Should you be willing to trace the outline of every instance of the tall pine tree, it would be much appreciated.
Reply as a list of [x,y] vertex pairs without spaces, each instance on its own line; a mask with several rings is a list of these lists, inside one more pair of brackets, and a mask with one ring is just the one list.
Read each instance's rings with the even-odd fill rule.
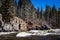
[[40,9],[38,7],[37,12],[37,19],[41,18],[40,17]]
[[43,14],[42,9],[41,7],[40,15],[40,19],[42,19]]
[[45,13],[44,16],[45,14],[45,19],[48,21],[50,17],[50,10],[51,10],[49,6],[47,4],[46,7]]

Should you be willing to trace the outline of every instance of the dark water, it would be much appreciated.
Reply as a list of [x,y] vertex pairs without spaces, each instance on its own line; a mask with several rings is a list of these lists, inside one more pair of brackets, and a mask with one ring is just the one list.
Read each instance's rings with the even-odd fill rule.
[[43,36],[34,36],[22,38],[16,38],[16,32],[15,34],[3,35],[0,36],[0,40],[60,40],[60,35],[55,35]]

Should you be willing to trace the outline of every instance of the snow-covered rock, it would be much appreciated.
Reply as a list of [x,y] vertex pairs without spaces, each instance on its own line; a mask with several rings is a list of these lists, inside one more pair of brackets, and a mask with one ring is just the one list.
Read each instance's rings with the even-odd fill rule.
[[27,37],[33,35],[30,33],[25,32],[21,32],[17,34],[16,37]]

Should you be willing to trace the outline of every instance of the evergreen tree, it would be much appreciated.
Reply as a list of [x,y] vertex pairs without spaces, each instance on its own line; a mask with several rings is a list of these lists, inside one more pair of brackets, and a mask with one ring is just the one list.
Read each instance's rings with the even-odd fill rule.
[[55,23],[56,23],[57,19],[57,10],[55,6],[55,4],[54,4],[51,11],[52,15],[52,17]]
[[58,13],[57,18],[58,24],[60,27],[59,23],[60,25],[60,8],[58,8]]
[[18,16],[24,18],[22,17],[26,17],[26,11],[25,7],[26,1],[24,0],[19,0],[18,5]]
[[52,16],[55,17],[55,21],[56,20],[57,8],[56,10],[55,3],[52,8]]
[[42,9],[41,7],[40,15],[40,19],[42,19],[43,13],[42,14]]
[[46,7],[45,13],[44,16],[45,14],[45,19],[48,20],[50,19],[50,10],[51,10],[49,6],[47,4]]
[[39,19],[39,18],[40,14],[39,16],[40,12],[40,9],[38,7],[37,12],[37,19]]
[[52,8],[52,16],[55,16],[56,18],[57,8],[56,10],[55,3]]
[[15,16],[14,12],[15,8],[14,10],[14,0],[1,0],[2,2],[1,10],[2,16],[2,20],[7,23],[10,22],[10,18],[13,18],[14,14]]
[[57,10],[55,6],[55,4],[54,4],[51,11],[52,15],[52,19],[51,17],[52,22],[51,22],[54,28],[57,28]]
[[31,2],[31,0],[19,0],[18,5],[18,16],[24,18],[28,19],[35,18],[34,15],[35,17],[35,11],[34,7]]

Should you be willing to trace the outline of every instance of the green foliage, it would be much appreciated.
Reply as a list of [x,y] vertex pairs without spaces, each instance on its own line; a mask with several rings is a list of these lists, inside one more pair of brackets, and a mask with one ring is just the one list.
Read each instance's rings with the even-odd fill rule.
[[55,16],[56,16],[57,10],[55,6],[55,4],[54,4],[51,11],[52,11],[52,15]]
[[37,12],[37,17],[39,20],[40,16],[40,9],[38,7]]
[[37,17],[38,19],[42,19],[43,13],[42,7],[40,11],[39,7],[37,10]]
[[55,3],[52,8],[50,6],[46,5],[46,9],[44,13],[44,18],[45,16],[46,21],[48,21],[48,23],[52,24],[53,28],[59,27],[60,19],[60,10],[57,10],[55,6]]
[[[37,19],[42,19],[43,13],[46,20],[47,21],[52,21],[54,26],[56,22],[56,25],[59,21],[60,23],[60,10],[57,10],[55,7],[55,3],[52,8],[50,6],[46,5],[46,8],[44,12],[41,7],[41,11],[39,8],[37,10],[34,9],[34,5],[33,7],[30,1],[30,0],[19,0],[18,6],[20,7],[16,10],[21,11],[20,12],[16,14],[20,16],[23,18],[35,18],[35,11],[36,11]],[[1,5],[0,8],[0,13],[2,14],[2,18],[4,22],[9,22],[11,18],[14,18],[12,17],[16,15],[14,9],[14,5],[13,0],[4,0],[6,1],[1,0],[2,2],[2,6],[1,3],[0,4]],[[17,5],[16,4],[16,6],[17,6]],[[18,10],[18,9],[19,9],[20,10]]]
[[45,14],[43,15],[45,15],[45,19],[48,20],[49,20],[50,15],[51,11],[50,7],[47,5],[46,6]]
[[58,18],[58,22],[60,22],[60,7],[58,10],[58,16],[57,14]]
[[6,23],[10,21],[10,17],[11,19],[14,15],[14,11],[13,7],[14,9],[13,5],[13,1],[11,0],[4,0],[6,1],[1,0],[3,1],[2,4],[1,8],[2,18],[5,23],[6,21]]
[[40,15],[40,19],[42,19],[43,13],[42,14],[42,9],[41,7]]

